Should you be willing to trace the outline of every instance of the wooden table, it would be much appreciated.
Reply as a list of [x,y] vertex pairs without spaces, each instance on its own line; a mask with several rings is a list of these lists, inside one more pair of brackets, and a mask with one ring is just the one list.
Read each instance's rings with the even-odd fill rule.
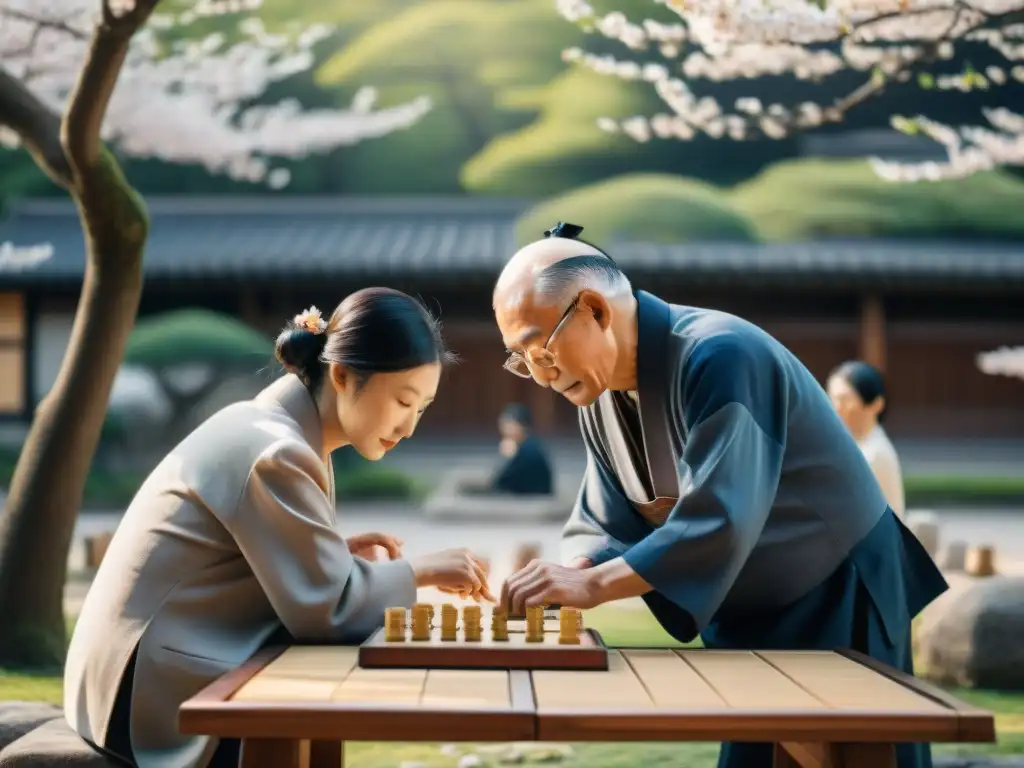
[[967,705],[939,689],[852,652],[759,652],[657,649],[613,649],[608,672],[552,671],[374,670],[357,667],[357,648],[334,646],[296,646],[265,651],[203,690],[180,708],[180,728],[183,733],[242,738],[244,768],[340,768],[344,741],[502,742],[507,741],[605,742],[648,741],[773,741],[776,767],[892,768],[895,764],[893,744],[901,742],[995,742],[993,714]]

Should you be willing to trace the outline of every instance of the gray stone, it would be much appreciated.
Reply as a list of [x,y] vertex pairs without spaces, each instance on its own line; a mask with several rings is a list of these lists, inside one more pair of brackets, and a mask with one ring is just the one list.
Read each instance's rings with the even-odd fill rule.
[[936,514],[929,512],[916,512],[908,514],[907,521],[908,527],[916,536],[924,548],[933,559],[937,557],[939,552],[940,538],[939,523]]
[[952,541],[946,547],[942,558],[941,569],[956,573],[964,572],[968,547],[964,541]]
[[45,723],[0,750],[0,768],[124,768],[122,764],[97,752],[75,733],[62,716]]
[[1020,640],[1024,635],[1024,577],[1006,577],[997,576],[968,585],[946,601],[942,615],[936,615],[925,625],[920,626],[916,641],[924,674],[942,683],[1005,690],[1024,690],[1024,644]]
[[21,701],[2,701],[0,705],[0,750],[27,734],[44,723],[59,718],[63,717],[61,709],[51,704],[41,702]]

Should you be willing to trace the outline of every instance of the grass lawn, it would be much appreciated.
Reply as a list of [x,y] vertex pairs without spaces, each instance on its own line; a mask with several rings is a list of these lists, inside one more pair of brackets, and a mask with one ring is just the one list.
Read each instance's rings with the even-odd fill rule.
[[[565,768],[631,768],[642,765],[652,768],[715,768],[719,745],[710,743],[676,744],[610,744],[525,745],[524,763],[547,762],[558,757]],[[506,745],[467,744],[445,745],[418,743],[350,743],[346,751],[346,765],[361,768],[394,768],[404,765],[426,768],[451,768],[456,765],[460,756],[471,753],[479,756],[484,765],[497,765],[513,747]],[[1024,752],[1024,695],[955,688],[950,692],[965,701],[995,712],[997,716],[998,743],[993,745],[934,745],[935,753],[987,754]],[[600,631],[609,645],[626,646],[680,646],[661,629],[648,611],[608,606],[588,612],[587,623]],[[61,704],[61,682],[58,677],[34,676],[0,672],[0,700],[39,700]]]

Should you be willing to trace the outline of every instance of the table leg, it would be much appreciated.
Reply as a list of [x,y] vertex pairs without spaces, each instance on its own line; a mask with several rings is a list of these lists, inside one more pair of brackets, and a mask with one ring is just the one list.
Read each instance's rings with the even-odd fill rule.
[[800,768],[800,765],[792,755],[787,751],[786,746],[780,743],[774,744],[773,759],[773,768]]
[[309,768],[344,768],[344,743],[340,741],[312,741],[310,747]]
[[877,743],[822,743],[787,742],[775,744],[773,764],[775,768],[896,768],[895,746],[891,744]]
[[240,768],[309,768],[309,743],[300,740],[278,739],[243,739],[241,749]]

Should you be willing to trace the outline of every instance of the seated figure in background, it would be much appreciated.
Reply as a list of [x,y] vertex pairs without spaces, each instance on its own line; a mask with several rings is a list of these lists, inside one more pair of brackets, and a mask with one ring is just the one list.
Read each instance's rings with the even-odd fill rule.
[[841,419],[854,438],[868,462],[892,510],[902,519],[905,515],[905,494],[902,473],[898,455],[882,424],[888,408],[884,378],[880,371],[866,362],[856,360],[843,363],[831,373],[827,382],[827,391]]
[[529,409],[523,405],[515,403],[508,405],[501,414],[498,424],[501,440],[499,451],[504,460],[491,481],[488,491],[492,493],[547,495],[554,493],[551,463],[546,450],[539,438],[531,433],[532,421]]

